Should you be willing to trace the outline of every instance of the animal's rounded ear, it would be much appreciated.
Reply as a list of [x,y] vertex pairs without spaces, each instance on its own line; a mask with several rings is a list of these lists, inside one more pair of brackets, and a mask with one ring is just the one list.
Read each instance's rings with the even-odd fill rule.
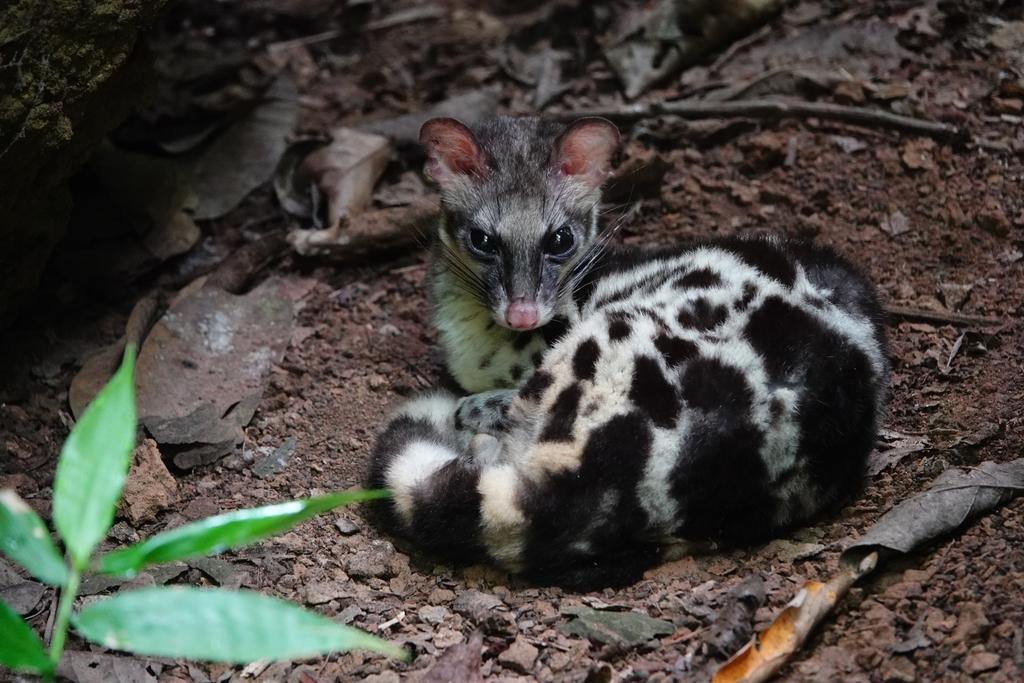
[[557,140],[554,152],[553,163],[557,171],[593,188],[600,186],[611,174],[611,163],[612,157],[619,146],[620,138],[616,126],[606,119],[597,117],[587,117],[575,120]]
[[475,136],[467,126],[456,119],[445,117],[429,119],[421,128],[419,138],[421,144],[429,157],[425,167],[426,173],[444,189],[448,187],[460,177],[466,176],[478,178],[486,178],[488,172],[486,159]]

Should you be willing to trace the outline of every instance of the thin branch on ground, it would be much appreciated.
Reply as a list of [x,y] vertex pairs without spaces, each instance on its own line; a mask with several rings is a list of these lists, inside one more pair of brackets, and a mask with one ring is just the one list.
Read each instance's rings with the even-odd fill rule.
[[996,317],[974,315],[951,312],[946,312],[899,306],[889,305],[884,308],[887,315],[891,322],[909,321],[936,324],[948,324],[956,326],[969,326],[990,327],[1003,326],[1006,321]]
[[868,126],[887,128],[940,138],[952,138],[960,133],[960,129],[950,124],[913,118],[885,111],[830,103],[812,102],[791,102],[761,99],[727,102],[655,102],[608,108],[593,108],[555,114],[558,119],[570,120],[586,116],[600,116],[616,122],[630,122],[660,115],[674,115],[686,119],[696,119],[740,117],[766,119],[788,117],[829,119]]

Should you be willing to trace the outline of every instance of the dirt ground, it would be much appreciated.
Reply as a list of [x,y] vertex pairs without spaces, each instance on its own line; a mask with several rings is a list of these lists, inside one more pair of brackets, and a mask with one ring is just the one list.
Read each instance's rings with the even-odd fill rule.
[[[993,32],[1024,18],[1022,4],[973,3],[825,2],[794,5],[768,26],[641,98],[645,103],[701,94],[759,77],[785,63],[781,47],[851,26],[861,43],[844,36],[846,82],[820,84],[812,99],[918,115],[960,127],[960,135],[946,140],[810,116],[770,120],[751,117],[684,122],[663,117],[624,125],[624,160],[667,161],[664,177],[615,202],[608,213],[627,242],[662,244],[724,234],[773,233],[833,245],[864,267],[891,309],[892,394],[876,474],[865,479],[864,492],[834,517],[765,546],[679,560],[651,571],[636,586],[583,595],[522,583],[489,567],[443,567],[380,536],[355,508],[320,517],[274,540],[127,584],[128,588],[151,581],[252,588],[280,596],[403,645],[414,655],[409,665],[357,652],[245,671],[240,667],[149,660],[150,681],[419,681],[442,653],[482,628],[484,681],[677,681],[705,679],[716,663],[706,637],[730,590],[753,573],[763,577],[767,599],[754,615],[754,628],[763,628],[807,579],[825,580],[836,572],[839,553],[886,512],[949,468],[1019,458],[1024,444],[1024,222],[1023,37],[992,40]],[[441,370],[425,296],[426,256],[413,248],[345,267],[289,254],[261,274],[309,279],[290,344],[271,376],[242,444],[216,463],[174,473],[177,500],[146,523],[118,522],[109,548],[218,512],[362,485],[377,428],[407,396],[439,383]],[[1019,498],[909,556],[888,562],[872,580],[856,586],[777,679],[781,681],[1018,681],[1024,679],[1024,499]],[[298,75],[301,131],[305,134],[416,111],[453,94],[497,85],[500,112],[533,113],[531,90],[502,67],[507,36],[556,3],[573,17],[590,16],[584,3],[530,2],[528,15],[512,14],[516,3],[484,1],[438,3],[434,16],[299,46],[284,67]],[[202,269],[196,253],[172,260],[130,284],[96,289],[75,286],[53,272],[0,344],[0,486],[11,486],[46,516],[56,458],[65,435],[69,385],[85,360],[120,337],[134,302],[156,287],[172,294]],[[350,3],[344,14],[330,2],[187,1],[171,12],[161,30],[165,40],[186,39],[214,57],[241,51],[252,58],[270,44],[339,28],[359,10],[376,21],[418,4],[405,0]],[[292,223],[265,186],[224,218],[203,223],[202,254],[223,254]],[[628,646],[565,634],[566,609],[579,606],[640,612],[673,623],[675,633]],[[598,54],[591,53],[547,112],[624,105],[618,83]],[[278,474],[255,476],[252,463],[293,437],[295,452]],[[422,163],[414,151],[400,148],[385,177],[392,178]],[[54,596],[47,591],[28,614],[34,627],[45,630]],[[594,40],[592,22],[568,26],[580,42]],[[72,636],[69,650],[91,649]],[[910,444],[902,458],[882,457]]]

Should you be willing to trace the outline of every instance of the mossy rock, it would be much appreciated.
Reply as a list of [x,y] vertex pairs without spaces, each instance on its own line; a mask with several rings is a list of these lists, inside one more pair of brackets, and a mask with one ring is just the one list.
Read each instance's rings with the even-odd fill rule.
[[36,286],[50,252],[64,232],[72,205],[66,180],[86,161],[90,152],[103,137],[153,92],[154,82],[146,50],[138,45],[139,34],[154,23],[170,0],[16,0],[0,12],[0,329],[10,323],[19,305]]

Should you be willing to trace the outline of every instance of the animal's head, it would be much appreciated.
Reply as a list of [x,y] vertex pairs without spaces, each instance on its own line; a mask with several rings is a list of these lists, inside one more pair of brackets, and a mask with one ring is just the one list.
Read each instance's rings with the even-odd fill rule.
[[620,141],[616,126],[602,118],[582,118],[567,126],[532,118],[500,117],[472,129],[452,118],[434,118],[421,128],[420,141],[427,154],[426,173],[441,186],[444,211],[436,253],[443,267],[457,279],[461,286],[488,307],[497,324],[516,330],[528,330],[548,323],[557,312],[557,306],[595,246],[600,186],[610,175],[611,161]]

